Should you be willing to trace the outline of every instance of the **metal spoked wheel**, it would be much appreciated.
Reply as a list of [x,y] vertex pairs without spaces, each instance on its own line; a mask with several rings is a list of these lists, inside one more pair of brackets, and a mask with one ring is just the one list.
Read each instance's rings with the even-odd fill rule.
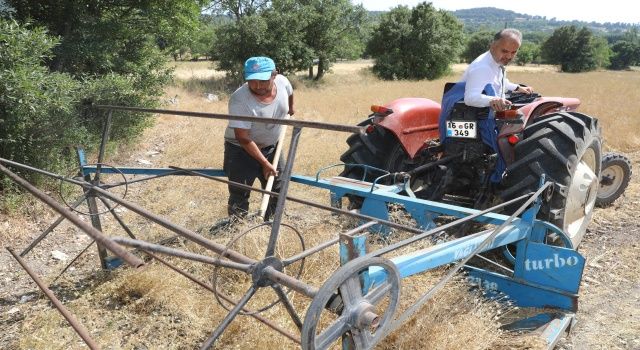
[[[98,201],[96,203],[96,212],[92,212],[90,209],[80,205],[81,199],[86,197],[85,189],[81,186],[61,179],[59,189],[59,194],[62,201],[68,208],[80,214],[88,216],[104,214],[118,207],[118,202],[108,206]],[[114,195],[125,200],[128,190],[128,181],[124,173],[118,168],[105,163],[96,163],[94,164],[85,164],[84,167],[91,166],[101,167],[102,172],[99,177],[99,181],[95,181],[95,176],[90,180],[96,186],[104,190],[107,190]],[[66,178],[82,181],[88,181],[78,174],[82,174],[84,168],[80,167],[73,170]]]
[[[358,258],[341,267],[325,282],[312,302],[307,311],[302,329],[301,341],[303,349],[307,350],[326,349],[341,339],[344,334],[350,333],[356,349],[370,349],[382,339],[391,323],[399,301],[401,286],[399,273],[394,263],[384,258],[375,257],[373,258]],[[384,279],[380,281],[369,281],[367,272],[380,269],[384,270]],[[339,297],[342,302],[335,302]]]
[[[243,272],[223,270],[217,266],[213,269],[212,280],[215,299],[226,311],[231,311],[236,304],[235,302],[228,302],[224,300],[238,300],[237,291],[244,288],[231,288],[235,285],[242,284],[253,284],[252,276]],[[269,236],[265,230],[270,230],[272,222],[265,222],[252,227],[237,235],[228,243],[226,247],[261,261],[264,257],[264,251],[257,247],[266,247]],[[275,261],[279,271],[286,270],[292,272],[296,279],[299,279],[304,268],[304,259],[286,267],[281,266],[281,258],[306,250],[304,240],[300,232],[290,225],[281,222],[281,228],[288,228],[289,230],[280,232],[281,238],[278,242],[286,242],[286,244],[277,244],[275,255],[270,261]],[[277,299],[268,304],[259,306],[253,305],[254,310],[240,311],[240,315],[251,315],[263,312],[278,304],[281,300]],[[221,259],[226,256],[227,250],[217,256]],[[285,289],[285,294],[289,293],[289,289]]]

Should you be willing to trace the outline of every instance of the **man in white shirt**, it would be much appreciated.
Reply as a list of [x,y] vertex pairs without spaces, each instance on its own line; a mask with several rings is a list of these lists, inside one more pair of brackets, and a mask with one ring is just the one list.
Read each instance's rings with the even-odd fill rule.
[[[462,77],[461,81],[466,82],[464,97],[464,104],[476,107],[490,107],[497,111],[504,111],[510,107],[511,102],[505,99],[505,92],[511,91],[529,94],[533,92],[533,87],[524,87],[510,82],[505,75],[505,66],[509,64],[515,56],[521,44],[522,38],[521,32],[516,29],[508,28],[500,31],[495,35],[489,50],[478,57],[468,66]],[[487,84],[490,84],[494,91],[495,96],[491,96],[484,91]]]
[[[257,177],[264,189],[267,179],[272,175],[276,177],[272,191],[279,192],[280,182],[277,176],[284,163],[281,156],[277,169],[272,165],[276,146],[282,126],[276,124],[258,123],[230,120],[225,131],[225,148],[223,169],[229,180],[251,186]],[[244,75],[246,82],[231,95],[229,103],[229,114],[242,116],[261,117],[267,119],[281,119],[294,114],[293,103],[293,89],[287,78],[277,73],[275,64],[271,58],[265,57],[251,57],[245,62]],[[229,185],[228,215],[232,216],[245,217],[248,211],[250,191]],[[277,198],[272,196],[265,215],[268,220],[274,210]]]

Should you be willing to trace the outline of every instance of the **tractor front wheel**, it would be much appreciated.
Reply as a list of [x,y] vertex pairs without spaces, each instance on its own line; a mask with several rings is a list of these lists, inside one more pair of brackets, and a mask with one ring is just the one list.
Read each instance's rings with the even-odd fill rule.
[[597,194],[596,205],[600,207],[605,207],[612,204],[616,199],[620,197],[627,187],[631,178],[632,170],[632,166],[630,160],[626,157],[620,154],[614,153],[608,153],[603,156],[602,163],[602,171],[600,179],[600,186]]

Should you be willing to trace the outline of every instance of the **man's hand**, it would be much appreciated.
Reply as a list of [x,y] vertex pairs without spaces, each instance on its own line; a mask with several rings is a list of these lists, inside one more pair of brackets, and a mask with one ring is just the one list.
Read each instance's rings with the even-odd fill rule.
[[516,92],[522,93],[529,94],[533,93],[533,88],[529,86],[518,86],[515,91]]
[[290,115],[290,116],[294,115],[295,112],[293,107],[290,107],[288,111],[288,115]]
[[267,179],[271,176],[277,176],[277,170],[271,163],[267,162],[266,163],[262,165],[262,170],[264,178]]
[[505,99],[503,99],[499,97],[494,97],[490,102],[489,108],[490,107],[496,111],[504,111],[508,109],[510,109],[510,107],[512,103],[509,101]]

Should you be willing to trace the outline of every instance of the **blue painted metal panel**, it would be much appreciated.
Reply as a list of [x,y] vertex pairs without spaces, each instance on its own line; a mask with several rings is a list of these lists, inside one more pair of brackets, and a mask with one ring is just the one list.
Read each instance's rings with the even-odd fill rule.
[[[478,247],[493,231],[485,231],[440,244],[402,256],[396,257],[391,259],[398,268],[402,278],[406,277],[429,270],[430,269],[460,260],[466,257]],[[528,232],[528,228],[518,224],[519,219],[516,219],[512,224],[505,227],[483,251],[488,250],[521,240],[527,236]],[[380,283],[384,278],[383,271],[378,268],[371,268],[370,273],[370,277],[376,283]]]
[[512,331],[529,331],[542,330],[541,337],[546,341],[548,349],[553,349],[559,340],[564,334],[566,330],[570,327],[575,318],[574,314],[568,314],[561,312],[556,312],[554,313],[544,313],[531,317],[523,319],[501,327],[501,329]]
[[84,165],[87,163],[84,149],[80,148],[76,148],[76,152],[78,157],[78,160],[80,165]]
[[[177,171],[175,169],[167,168],[150,168],[128,167],[118,167],[117,169],[125,174],[142,175],[163,175]],[[189,170],[200,173],[210,176],[222,177],[226,177],[222,169],[199,168],[195,169],[191,168],[187,170]],[[83,168],[84,174],[94,173],[96,168],[95,166],[85,166]],[[102,173],[118,173],[116,170],[110,167],[105,167],[100,169]],[[176,173],[171,175],[182,176],[192,176],[191,174],[183,173]]]
[[[386,201],[383,201],[371,198],[365,198],[362,206],[360,210],[361,214],[370,216],[389,221],[389,215]],[[386,236],[390,233],[390,229],[388,226],[379,224],[371,227],[370,231],[374,232],[378,232]]]
[[523,243],[524,250],[522,255],[518,251],[518,257],[514,271],[514,277],[523,279],[541,285],[559,289],[572,293],[577,293],[581,279],[585,263],[585,259],[579,253],[572,249],[553,246],[528,241]]
[[[390,186],[370,192],[368,188],[359,187],[341,183],[335,183],[327,180],[311,177],[299,175],[292,175],[292,181],[303,184],[328,189],[333,191],[337,188],[341,188],[340,192],[357,195],[366,198],[371,198],[380,201],[402,204],[405,208],[412,205],[421,207],[424,211],[457,217],[465,217],[479,212],[479,210],[452,205],[405,196],[394,192],[403,190],[394,186]],[[480,217],[475,221],[479,222],[497,224],[503,223],[509,217],[505,215],[493,213],[489,213]]]
[[438,215],[438,214],[425,209],[423,205],[418,204],[414,203],[405,203],[405,208],[416,221],[418,228],[426,231],[436,227],[434,220]]
[[468,266],[464,268],[468,271],[470,281],[477,285],[489,287],[483,289],[489,297],[500,297],[502,293],[507,294],[514,303],[521,307],[556,308],[573,311],[577,311],[577,294],[564,292],[560,290],[539,285],[525,280],[512,278],[502,275],[473,267]]

